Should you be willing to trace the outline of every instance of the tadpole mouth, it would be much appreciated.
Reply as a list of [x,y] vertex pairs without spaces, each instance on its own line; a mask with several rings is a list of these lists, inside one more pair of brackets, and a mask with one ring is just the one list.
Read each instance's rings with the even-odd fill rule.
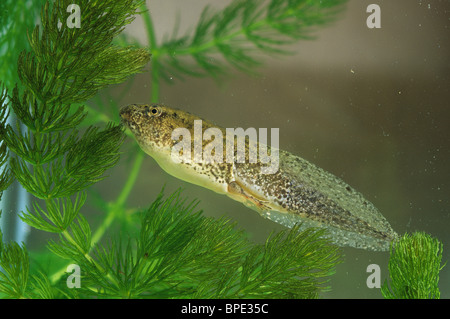
[[134,133],[132,134],[137,134],[138,127],[136,123],[136,110],[137,106],[134,104],[129,104],[131,105],[126,105],[120,108],[119,113],[119,117],[120,115],[122,125],[129,129]]
[[122,106],[119,111],[119,114],[122,119],[125,117],[128,117],[127,112],[128,114],[129,109],[129,105],[124,105],[126,106]]
[[122,123],[128,126],[130,122],[131,118],[132,108],[133,105],[124,105],[126,106],[122,106],[119,111],[119,115],[121,119]]

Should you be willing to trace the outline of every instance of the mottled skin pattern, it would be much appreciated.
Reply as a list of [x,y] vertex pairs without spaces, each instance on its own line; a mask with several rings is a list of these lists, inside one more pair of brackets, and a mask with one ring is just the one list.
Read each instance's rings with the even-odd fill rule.
[[[156,160],[163,169],[176,177],[226,195],[241,202],[272,219],[270,212],[278,214],[276,221],[289,226],[293,224],[283,220],[285,216],[314,221],[318,226],[329,227],[339,234],[336,242],[341,245],[346,245],[375,250],[387,250],[390,242],[398,236],[378,210],[359,193],[337,177],[321,169],[301,158],[279,149],[279,170],[273,174],[261,174],[261,167],[268,164],[256,163],[249,163],[249,154],[248,139],[246,139],[246,163],[226,163],[226,134],[224,129],[202,119],[202,132],[209,128],[218,128],[223,132],[223,163],[174,163],[171,153],[172,148],[178,141],[172,140],[172,132],[177,128],[186,128],[190,132],[192,146],[194,139],[194,121],[201,118],[184,111],[173,109],[163,105],[151,104],[153,105],[130,105],[121,109],[120,114],[123,122],[131,131],[142,149]],[[356,243],[348,239],[356,238],[367,243]],[[203,148],[212,141],[207,140],[202,143]],[[191,150],[194,157],[194,146]]]

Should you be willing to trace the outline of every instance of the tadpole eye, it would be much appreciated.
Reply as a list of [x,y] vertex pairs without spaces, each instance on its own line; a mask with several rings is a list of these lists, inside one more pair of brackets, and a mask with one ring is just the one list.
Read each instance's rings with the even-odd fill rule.
[[148,110],[147,111],[147,115],[151,117],[157,117],[161,115],[162,111],[162,109],[158,106],[149,106]]

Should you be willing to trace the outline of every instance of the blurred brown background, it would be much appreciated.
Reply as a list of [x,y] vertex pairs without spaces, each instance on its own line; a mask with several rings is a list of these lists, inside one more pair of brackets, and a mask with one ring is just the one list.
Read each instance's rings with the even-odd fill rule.
[[[160,102],[195,113],[224,127],[280,127],[280,147],[305,158],[340,177],[361,192],[378,207],[396,231],[400,233],[422,230],[444,241],[444,259],[449,260],[450,235],[449,196],[449,125],[450,112],[448,107],[450,62],[448,1],[381,1],[351,0],[336,22],[315,32],[316,40],[302,41],[290,48],[297,53],[291,56],[267,57],[258,77],[235,72],[231,77],[223,78],[220,84],[210,79],[192,79],[161,85]],[[206,216],[225,216],[237,222],[239,227],[246,230],[253,241],[263,243],[270,232],[283,228],[226,197],[176,179],[163,172],[149,156],[145,161],[140,178],[130,199],[130,205],[148,206],[166,183],[166,195],[179,187],[185,188],[183,194],[191,199],[198,198]],[[345,259],[331,280],[332,291],[322,296],[329,298],[381,298],[380,290],[366,288],[367,266],[373,263],[380,264],[383,282],[387,275],[388,254],[344,248]],[[219,10],[231,1],[195,0],[153,0],[147,2],[153,17],[158,38],[171,33],[177,15],[180,19],[180,30],[193,29],[204,6],[208,4]],[[114,199],[120,189],[116,185],[124,181],[129,169],[133,139],[127,138],[121,164],[110,173],[111,177],[97,186],[107,199]],[[149,102],[151,82],[149,72],[135,78],[133,85],[119,105]],[[366,8],[371,2],[381,6],[381,29],[368,29]],[[125,31],[146,45],[146,36],[142,21],[138,18]],[[441,297],[450,299],[450,271],[448,266],[442,271],[440,281]]]

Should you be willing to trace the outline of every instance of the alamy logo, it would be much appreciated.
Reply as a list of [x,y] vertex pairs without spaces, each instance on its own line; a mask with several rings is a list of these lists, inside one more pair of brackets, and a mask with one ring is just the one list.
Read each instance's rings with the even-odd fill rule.
[[367,13],[371,13],[368,17],[366,21],[367,27],[371,29],[378,28],[376,29],[381,28],[381,10],[379,5],[375,4],[369,4],[366,10]]
[[367,270],[366,271],[371,274],[367,277],[366,284],[368,288],[381,288],[381,273],[380,266],[376,264],[371,264],[367,266]]
[[67,266],[66,272],[71,273],[68,277],[66,281],[66,283],[67,287],[71,289],[74,288],[79,288],[81,287],[81,283],[80,279],[81,277],[80,266],[76,264],[71,264]]
[[[81,10],[79,5],[75,4],[70,4],[66,9],[66,11],[70,14],[66,21],[66,26],[71,29],[76,28],[81,28]],[[58,20],[58,27],[60,30],[62,26],[62,22]]]
[[[279,165],[279,128],[271,128],[271,132],[270,155],[267,144],[267,128],[260,128],[258,131],[254,128],[249,128],[245,130],[242,128],[226,128],[226,139],[225,157],[223,153],[224,147],[223,143],[224,139],[222,130],[218,128],[208,128],[203,133],[202,120],[194,120],[194,133],[193,144],[190,131],[185,128],[178,128],[174,129],[171,136],[173,141],[180,141],[172,147],[171,154],[172,160],[177,163],[223,163],[225,158],[226,163],[246,163],[246,152],[248,152],[248,163],[255,163],[261,163],[261,174],[274,174],[278,171]],[[203,147],[203,141],[208,141],[210,142]],[[246,137],[248,137],[248,149],[246,146]],[[236,157],[235,154],[235,145],[236,147]]]

